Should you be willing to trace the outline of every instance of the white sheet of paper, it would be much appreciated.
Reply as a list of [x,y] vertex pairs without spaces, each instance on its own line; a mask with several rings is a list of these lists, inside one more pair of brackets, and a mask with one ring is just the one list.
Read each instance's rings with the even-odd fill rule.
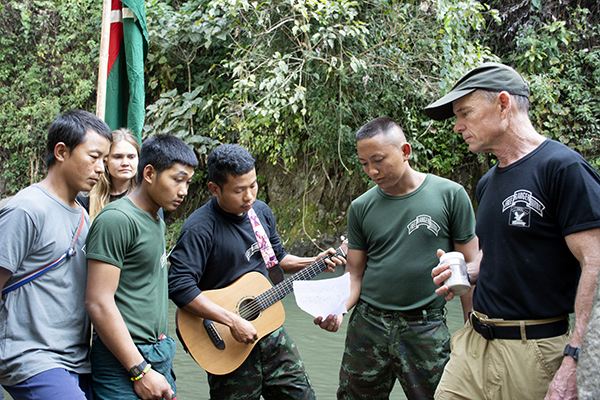
[[338,314],[346,313],[345,303],[349,297],[350,293],[350,276],[348,272],[343,275],[336,278],[316,280],[314,281],[293,281],[293,287],[294,295],[299,308],[313,316],[325,318],[331,314],[339,315]]

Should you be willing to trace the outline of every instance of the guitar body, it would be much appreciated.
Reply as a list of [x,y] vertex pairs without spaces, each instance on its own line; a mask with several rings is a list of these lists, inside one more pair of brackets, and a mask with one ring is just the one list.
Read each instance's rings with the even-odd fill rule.
[[[226,288],[204,291],[204,295],[214,303],[252,323],[257,331],[259,340],[283,325],[285,318],[285,311],[280,300],[293,290],[293,282],[297,280],[309,280],[328,268],[326,260],[335,256],[344,257],[347,253],[347,239],[342,244],[335,254],[330,254],[317,260],[310,265],[282,281],[273,287],[268,279],[258,272],[251,272],[244,275],[232,284]],[[232,336],[229,328],[225,325],[203,319],[179,308],[176,315],[177,333],[182,344],[198,364],[208,372],[215,375],[223,375],[231,372],[238,368],[249,355],[257,341],[253,344],[245,344],[237,342]]]
[[[210,338],[204,325],[204,319],[196,316],[180,308],[176,315],[176,322],[179,338],[190,354],[199,365],[207,371],[216,375],[223,375],[231,372],[238,368],[249,355],[257,341],[252,344],[245,344],[236,341],[231,334],[229,328],[225,325],[214,322],[214,326],[217,330],[225,345],[224,349],[219,349]],[[255,327],[258,333],[259,340],[283,325],[285,318],[285,313],[282,303],[278,301],[265,310],[260,311],[256,318],[246,318],[240,314],[240,307],[246,302],[253,299],[272,287],[268,279],[258,272],[251,272],[241,277],[228,287],[203,292],[211,301],[230,311],[235,313],[250,321]]]

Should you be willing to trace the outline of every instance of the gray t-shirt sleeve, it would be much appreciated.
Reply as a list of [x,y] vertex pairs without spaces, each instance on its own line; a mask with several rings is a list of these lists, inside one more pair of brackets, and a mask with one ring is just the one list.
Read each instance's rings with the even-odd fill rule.
[[0,267],[4,268],[15,273],[29,253],[31,249],[36,241],[37,233],[37,228],[31,216],[24,210],[12,204],[10,204],[0,210],[0,232],[4,232],[0,237],[0,247],[2,250],[0,253]]

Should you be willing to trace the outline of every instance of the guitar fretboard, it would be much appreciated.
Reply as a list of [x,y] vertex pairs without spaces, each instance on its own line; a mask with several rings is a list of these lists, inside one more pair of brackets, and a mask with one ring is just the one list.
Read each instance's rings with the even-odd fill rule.
[[262,311],[266,309],[293,291],[293,282],[297,280],[309,280],[327,269],[326,260],[336,256],[345,257],[345,253],[341,247],[337,249],[335,254],[330,254],[316,261],[312,264],[287,278],[275,286],[271,288],[255,298],[255,302]]

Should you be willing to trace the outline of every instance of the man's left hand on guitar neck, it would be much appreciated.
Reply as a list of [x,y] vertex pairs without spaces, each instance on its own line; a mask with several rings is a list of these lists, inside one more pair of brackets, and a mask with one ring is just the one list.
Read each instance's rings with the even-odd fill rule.
[[[315,257],[299,257],[294,255],[288,254],[281,260],[280,265],[285,273],[295,273],[310,265],[314,262],[331,254],[334,255],[337,253],[335,249],[330,248],[320,253]],[[338,265],[345,265],[347,260],[343,257],[338,255],[325,260],[327,267],[327,272],[333,273]]]

